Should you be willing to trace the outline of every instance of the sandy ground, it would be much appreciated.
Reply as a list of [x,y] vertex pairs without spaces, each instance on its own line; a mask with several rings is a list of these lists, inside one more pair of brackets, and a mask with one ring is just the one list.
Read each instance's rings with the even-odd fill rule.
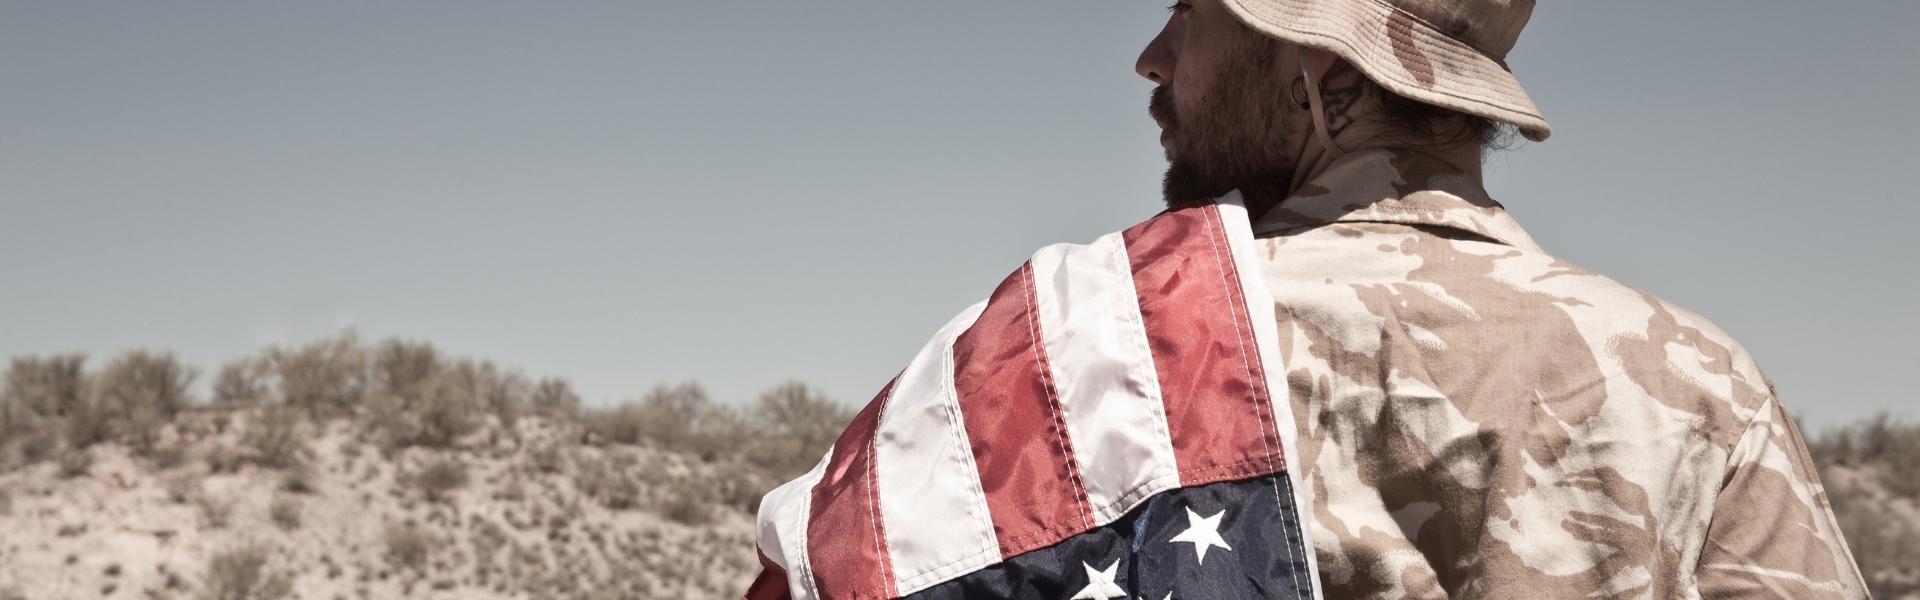
[[[0,474],[0,555],[0,599],[123,598],[196,598],[208,588],[208,564],[216,554],[254,546],[268,554],[267,573],[291,578],[292,599],[413,598],[737,598],[756,572],[750,516],[738,508],[714,505],[709,518],[668,519],[663,508],[682,489],[711,474],[711,467],[684,456],[637,447],[598,447],[560,443],[556,429],[538,419],[522,419],[518,439],[500,435],[454,450],[407,449],[385,458],[343,420],[313,434],[308,492],[288,491],[285,471],[244,464],[230,472],[212,473],[207,456],[240,443],[234,430],[180,442],[186,458],[165,469],[112,443],[93,448],[93,464],[84,475],[62,478],[55,460]],[[581,486],[582,465],[600,461],[635,484],[637,501],[630,508],[614,509]],[[466,464],[468,483],[433,500],[412,482],[411,474],[445,458]],[[424,559],[408,567],[389,537],[426,540]],[[530,448],[557,447],[558,462],[536,463]],[[276,501],[288,505],[298,524],[271,516]],[[230,506],[223,524],[218,506]]]

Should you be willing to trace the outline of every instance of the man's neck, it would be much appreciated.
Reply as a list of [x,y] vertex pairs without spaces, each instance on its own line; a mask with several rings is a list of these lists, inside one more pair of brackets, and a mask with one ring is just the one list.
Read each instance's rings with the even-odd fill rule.
[[1419,147],[1403,142],[1387,140],[1360,127],[1353,127],[1342,132],[1334,141],[1341,149],[1330,148],[1316,136],[1310,136],[1299,154],[1292,174],[1283,187],[1278,183],[1250,184],[1241,189],[1250,216],[1257,218],[1299,192],[1305,186],[1323,173],[1340,157],[1350,153],[1373,149],[1393,149],[1422,154],[1442,162],[1456,169],[1462,174],[1479,182],[1483,174],[1480,148],[1472,143],[1436,148]]

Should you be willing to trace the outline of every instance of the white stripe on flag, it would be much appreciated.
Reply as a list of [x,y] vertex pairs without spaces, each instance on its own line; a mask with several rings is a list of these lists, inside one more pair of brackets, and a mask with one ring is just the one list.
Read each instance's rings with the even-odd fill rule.
[[1032,259],[1036,307],[1043,341],[1074,452],[1081,466],[1084,484],[1096,523],[1110,523],[1149,495],[1177,485],[1180,481],[1164,408],[1122,233],[1104,235],[1088,245],[1057,244],[1040,250]]
[[[1219,199],[1217,206],[1239,276],[1267,385],[1284,457],[1287,462],[1285,475],[1289,480],[1295,506],[1301,515],[1311,516],[1313,512],[1312,488],[1304,484],[1302,476],[1305,467],[1300,462],[1296,442],[1297,432],[1284,365],[1279,355],[1277,320],[1275,314],[1275,301],[1266,284],[1263,261],[1259,255],[1242,194],[1236,190]],[[1310,527],[1301,527],[1298,533],[1304,548],[1311,588],[1315,598],[1320,598],[1322,590]]]
[[878,500],[897,589],[902,595],[1000,561],[999,547],[963,421],[959,415],[953,384],[952,348],[955,338],[973,324],[987,304],[983,301],[967,309],[941,329],[901,374],[877,426],[875,462]]
[[819,482],[832,456],[832,448],[828,447],[823,457],[811,470],[797,478],[779,486],[763,497],[756,519],[757,529],[757,548],[771,562],[784,568],[788,576],[789,592],[793,600],[813,600],[819,596],[811,584],[812,575],[806,553],[812,488]]

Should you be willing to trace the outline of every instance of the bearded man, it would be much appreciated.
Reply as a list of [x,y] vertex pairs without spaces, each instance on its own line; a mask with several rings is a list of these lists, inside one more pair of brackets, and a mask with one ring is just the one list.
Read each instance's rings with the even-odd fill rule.
[[1156,85],[1148,109],[1163,129],[1166,213],[1090,244],[1046,247],[941,331],[863,411],[814,470],[767,495],[757,520],[764,572],[750,598],[1522,598],[1865,597],[1864,584],[1835,523],[1800,435],[1768,382],[1739,344],[1697,314],[1547,255],[1482,187],[1481,158],[1513,132],[1543,142],[1551,130],[1503,62],[1533,9],[1530,0],[1193,0],[1176,2],[1167,25],[1138,58],[1136,72]]

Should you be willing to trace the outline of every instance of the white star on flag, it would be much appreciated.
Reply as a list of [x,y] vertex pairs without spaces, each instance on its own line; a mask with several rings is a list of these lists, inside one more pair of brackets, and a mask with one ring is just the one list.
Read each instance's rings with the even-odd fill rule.
[[1170,540],[1170,543],[1189,543],[1194,544],[1199,562],[1204,565],[1204,558],[1209,547],[1218,547],[1231,551],[1232,549],[1219,534],[1218,528],[1225,511],[1223,510],[1209,517],[1201,517],[1190,506],[1186,509],[1189,521],[1189,528]]
[[1104,569],[1096,569],[1083,561],[1083,565],[1089,580],[1089,584],[1075,595],[1071,600],[1110,600],[1114,598],[1125,598],[1129,595],[1125,590],[1119,587],[1115,581],[1120,560],[1116,561]]

